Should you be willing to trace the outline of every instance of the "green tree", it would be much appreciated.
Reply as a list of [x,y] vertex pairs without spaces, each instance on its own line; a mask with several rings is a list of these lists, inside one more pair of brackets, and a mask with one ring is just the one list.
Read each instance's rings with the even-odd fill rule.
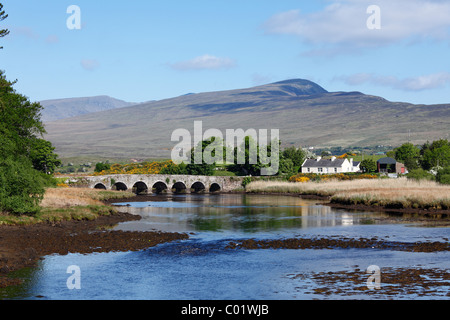
[[[215,145],[220,145],[220,141],[215,138],[216,137],[212,137],[207,140],[201,141],[197,147],[191,149],[191,163],[187,164],[185,170],[187,174],[193,175],[197,175],[212,176],[214,173],[215,167],[215,163],[210,163],[210,159],[206,159],[207,153],[209,149],[208,147],[212,148]],[[216,155],[216,149],[213,149],[210,154],[207,155],[213,159]],[[200,159],[196,159],[196,152],[200,153],[201,151],[201,163],[196,163]],[[222,155],[222,162],[225,155],[224,152]]]
[[[0,22],[1,22],[7,18],[8,16],[3,9],[3,6],[1,2],[0,4]],[[9,34],[9,30],[7,29],[0,29],[0,38],[4,37]],[[0,49],[2,49],[4,48],[0,46]]]
[[284,149],[281,155],[286,159],[291,159],[295,168],[298,168],[302,165],[306,158],[306,152],[301,148],[290,147],[285,149]]
[[[39,211],[39,204],[45,191],[45,187],[51,183],[51,179],[45,174],[34,168],[33,158],[36,162],[41,156],[40,146],[44,144],[40,139],[45,132],[44,127],[40,119],[41,104],[32,103],[24,96],[16,92],[13,87],[14,83],[7,80],[3,71],[0,71],[0,152],[1,156],[0,165],[0,211],[18,214],[33,214]],[[49,151],[48,158],[44,162],[53,157]]]
[[360,167],[363,172],[368,173],[373,173],[377,171],[377,165],[374,159],[368,158],[370,159],[365,159],[361,161]]
[[[244,142],[238,147],[234,147],[234,163],[231,167],[235,173],[244,175],[261,176],[261,168],[269,168],[269,164],[273,167],[280,167],[278,166],[274,166],[273,163],[263,164],[268,162],[266,161],[262,161],[259,144],[250,136],[244,137]],[[280,161],[280,159],[272,159],[272,145],[276,141],[272,141],[270,145],[264,146],[264,148],[267,148],[267,160],[270,159],[270,161]]]
[[42,173],[32,168],[31,161],[25,157],[18,159],[13,159],[11,156],[0,160],[0,211],[9,212],[15,214],[34,214],[39,212],[39,204],[43,197],[47,183]]
[[279,174],[287,174],[292,175],[295,173],[294,166],[292,159],[283,157],[280,159],[279,166]]
[[109,163],[105,163],[101,162],[100,163],[96,163],[95,167],[94,172],[98,172],[97,173],[101,172],[105,170],[105,171],[110,169],[110,167],[111,167]]
[[421,156],[420,163],[423,169],[429,170],[435,167],[443,167],[450,166],[450,142],[444,139],[440,139],[432,142],[431,144],[427,142],[422,147],[420,151]]
[[30,153],[30,158],[35,169],[47,174],[53,174],[56,168],[61,165],[61,161],[58,158],[57,154],[54,153],[54,148],[51,142],[43,139],[35,139]]
[[419,166],[418,160],[419,160],[420,153],[420,149],[415,146],[411,143],[406,143],[401,146],[400,147],[395,149],[395,159],[400,162],[404,163],[408,170],[413,170],[418,168]]

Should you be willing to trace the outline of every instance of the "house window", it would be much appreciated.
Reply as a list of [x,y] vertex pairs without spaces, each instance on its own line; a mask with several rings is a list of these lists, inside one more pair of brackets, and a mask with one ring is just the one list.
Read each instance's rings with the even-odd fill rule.
[[338,169],[336,168],[334,168],[334,172],[337,173],[338,171]]
[[318,168],[318,172],[321,173],[323,172],[323,168]]
[[310,173],[310,168],[307,168],[307,172]]

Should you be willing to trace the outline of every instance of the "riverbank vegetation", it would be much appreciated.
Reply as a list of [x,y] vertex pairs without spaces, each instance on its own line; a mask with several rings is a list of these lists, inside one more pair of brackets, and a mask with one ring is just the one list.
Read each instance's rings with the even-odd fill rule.
[[434,181],[422,180],[418,181],[405,178],[397,179],[359,179],[342,181],[333,180],[299,183],[275,181],[256,181],[249,183],[246,187],[246,192],[255,193],[287,193],[303,195],[312,195],[329,198],[331,202],[349,205],[354,205],[377,206],[390,208],[421,209],[450,210],[450,186],[440,184]]
[[116,213],[116,209],[109,205],[105,204],[105,201],[113,199],[121,199],[134,197],[135,194],[128,192],[110,191],[82,188],[68,188],[60,187],[58,188],[47,188],[44,194],[42,202],[40,204],[40,209],[38,213],[31,215],[18,215],[10,214],[6,212],[0,213],[0,225],[27,225],[45,222],[53,223],[72,220],[92,220],[102,216],[107,216]]
[[12,85],[16,83],[7,80],[3,71],[0,71],[0,162],[0,212],[6,212],[19,215],[26,214],[35,214],[39,212],[39,206],[45,192],[45,188],[55,184],[52,175],[55,169],[60,163],[51,143],[42,138],[45,132],[44,126],[40,119],[40,113],[43,107],[38,103],[32,103],[24,96],[16,92]]

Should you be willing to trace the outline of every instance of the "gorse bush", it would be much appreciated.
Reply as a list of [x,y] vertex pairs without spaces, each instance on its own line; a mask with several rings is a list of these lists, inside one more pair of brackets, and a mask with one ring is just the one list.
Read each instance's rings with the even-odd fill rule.
[[171,170],[171,174],[175,174],[176,166],[171,160],[167,161],[159,161],[138,163],[126,164],[113,164],[108,168],[104,168],[102,170],[93,174],[97,176],[119,174],[168,174]]
[[351,180],[364,179],[376,179],[379,177],[374,174],[358,173],[347,173],[327,174],[305,173],[299,173],[289,178],[289,182],[296,182],[319,181],[337,180],[342,181]]

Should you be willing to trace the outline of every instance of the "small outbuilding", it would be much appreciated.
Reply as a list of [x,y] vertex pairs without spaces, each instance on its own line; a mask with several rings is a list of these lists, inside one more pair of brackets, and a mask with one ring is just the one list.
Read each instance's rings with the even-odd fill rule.
[[404,164],[396,161],[396,160],[390,157],[386,157],[379,159],[377,162],[377,166],[378,172],[383,173],[388,173],[405,174],[406,172],[406,168]]

